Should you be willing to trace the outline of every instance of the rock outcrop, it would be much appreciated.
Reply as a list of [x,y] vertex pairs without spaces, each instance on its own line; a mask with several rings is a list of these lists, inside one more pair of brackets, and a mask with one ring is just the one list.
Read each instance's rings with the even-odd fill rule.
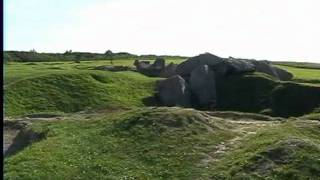
[[215,77],[214,72],[210,69],[208,65],[202,65],[200,66],[199,66],[191,72],[190,82],[190,86],[191,90],[195,97],[197,105],[201,107],[215,106],[216,104],[216,96]]
[[215,70],[220,72],[223,74],[225,73],[226,69],[226,65],[225,61],[221,58],[217,56],[213,55],[209,53],[204,53],[206,54],[203,54],[190,58],[187,60],[178,65],[176,70],[177,74],[178,74],[184,77],[189,76],[194,69],[201,65],[207,65],[211,68],[216,67]]
[[148,63],[150,62],[136,60],[134,63],[137,69],[137,71],[148,76],[155,77],[159,76],[160,72],[164,69],[165,65],[165,63],[164,59],[156,59],[154,63],[152,64]]
[[225,80],[232,75],[239,75],[251,72],[259,72],[267,74],[277,79],[286,81],[292,79],[292,74],[280,68],[273,66],[267,61],[260,61],[245,59],[238,59],[230,57],[228,58],[222,58],[209,53],[206,53],[190,58],[178,65],[172,64],[172,63],[165,67],[165,59],[158,58],[153,64],[151,64],[141,61],[136,61],[135,64],[138,71],[146,75],[150,76],[165,77],[169,79],[159,81],[157,88],[159,95],[159,99],[162,104],[168,106],[173,106],[177,105],[182,106],[191,106],[203,108],[211,108],[216,106],[221,102],[217,102],[219,99],[217,92],[216,82],[220,82]]
[[161,58],[157,58],[153,64],[149,64],[151,63],[148,61],[141,61],[137,60],[133,63],[136,67],[137,71],[145,75],[153,77],[165,77],[167,78],[176,75],[176,69],[177,65],[170,63],[170,64],[166,66],[165,63],[165,59]]
[[278,75],[276,69],[272,67],[269,63],[265,61],[261,61],[251,60],[251,62],[255,65],[255,69],[257,72],[261,72],[267,74],[276,78],[278,78]]
[[190,106],[190,93],[188,85],[182,77],[178,75],[171,77],[164,80],[158,81],[157,86],[159,99],[160,99],[163,105],[168,106],[181,106],[186,107]]
[[166,78],[171,77],[177,74],[176,71],[177,65],[173,63],[168,64],[170,65],[165,66],[163,70],[160,72],[159,76],[162,77]]
[[227,65],[227,70],[225,74],[225,75],[234,74],[239,74],[247,72],[251,72],[255,71],[255,66],[249,61],[238,59],[229,58],[224,60],[226,61],[228,66]]
[[276,70],[276,71],[279,79],[283,81],[288,81],[292,79],[293,78],[293,74],[292,74],[289,72],[283,69],[276,67],[273,68]]
[[242,60],[230,58],[226,59],[222,58],[219,57],[209,53],[205,53],[188,59],[188,60],[178,65],[177,70],[176,70],[178,74],[184,77],[186,77],[190,76],[191,72],[199,66],[203,65],[207,65],[217,74],[221,76],[223,76],[231,74],[238,74],[247,72],[251,72],[255,70],[255,66],[249,61]]
[[161,58],[156,58],[156,59],[153,65],[152,66],[153,68],[162,69],[165,67],[165,59]]
[[293,77],[293,75],[289,72],[283,69],[279,68],[275,66],[273,66],[266,61],[258,61],[252,60],[251,62],[255,65],[255,69],[257,72],[261,72],[269,75],[274,77],[275,78],[283,81],[287,81],[292,79]]
[[133,70],[132,67],[126,66],[100,66],[93,68],[96,70],[113,71],[112,72],[122,71],[126,71]]

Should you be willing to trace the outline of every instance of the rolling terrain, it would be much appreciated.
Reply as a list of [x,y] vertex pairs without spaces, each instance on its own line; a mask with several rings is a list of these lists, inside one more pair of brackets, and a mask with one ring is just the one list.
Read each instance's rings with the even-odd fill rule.
[[[265,113],[254,109],[250,104],[243,104],[230,108],[229,103],[235,98],[253,97],[246,94],[240,94],[234,92],[246,92],[242,89],[258,87],[254,91],[258,97],[267,88],[274,88],[274,84],[283,84],[283,88],[277,95],[280,99],[297,89],[294,98],[301,92],[300,87],[320,87],[320,69],[296,66],[289,64],[276,64],[294,74],[293,82],[279,82],[260,73],[250,74],[239,77],[231,77],[228,81],[238,85],[233,87],[222,86],[226,95],[225,108],[218,111],[201,111],[190,108],[170,107],[159,107],[155,98],[155,84],[160,78],[148,77],[134,71],[121,71],[117,72],[94,70],[96,66],[111,65],[109,60],[82,61],[79,63],[70,61],[42,62],[8,62],[4,65],[5,71],[4,97],[5,103],[5,140],[10,144],[6,153],[4,173],[5,179],[204,179],[317,179],[320,175],[320,107],[304,114],[292,109],[290,105],[297,101],[287,102],[279,101],[279,112],[289,112],[282,117],[270,116]],[[114,59],[112,65],[133,66],[133,59]],[[185,58],[168,58],[167,62],[181,63]],[[245,83],[239,84],[239,78]],[[261,81],[269,82],[257,85]]]

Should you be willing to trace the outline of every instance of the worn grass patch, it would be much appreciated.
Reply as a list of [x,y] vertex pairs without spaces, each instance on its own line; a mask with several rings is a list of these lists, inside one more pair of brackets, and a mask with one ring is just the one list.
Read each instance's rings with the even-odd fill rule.
[[249,137],[243,140],[240,147],[230,152],[209,170],[214,178],[219,179],[264,179],[268,178],[273,179],[317,179],[320,174],[320,145],[319,136],[320,125],[318,122],[298,121],[293,121],[284,123],[283,124],[262,130],[254,136]]

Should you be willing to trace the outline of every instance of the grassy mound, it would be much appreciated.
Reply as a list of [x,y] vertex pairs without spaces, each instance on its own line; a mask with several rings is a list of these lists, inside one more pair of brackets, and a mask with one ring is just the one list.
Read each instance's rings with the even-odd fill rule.
[[170,179],[174,178],[183,179],[194,179],[203,173],[204,169],[196,165],[201,158],[203,153],[209,152],[208,145],[215,145],[224,140],[232,138],[237,133],[229,132],[232,127],[227,125],[223,120],[208,117],[204,114],[191,109],[171,108],[147,108],[143,109],[138,109],[119,114],[108,114],[101,118],[89,121],[79,120],[74,120],[55,122],[36,122],[31,127],[39,132],[44,131],[48,132],[46,138],[41,141],[34,143],[18,153],[5,159],[5,179],[38,179],[59,178],[68,179],[73,178],[78,179],[131,179],[135,178],[142,179]]
[[181,108],[175,107],[169,108],[147,108],[144,110],[140,110],[135,114],[130,114],[130,118],[125,118],[119,122],[115,124],[116,127],[129,134],[134,133],[139,133],[141,129],[148,129],[152,131],[152,133],[165,133],[173,130],[184,131],[192,131],[193,134],[198,134],[212,132],[216,130],[223,129],[220,125],[222,124],[222,121],[216,118],[215,121],[207,115],[199,111],[192,109]]
[[83,71],[85,70],[75,72],[67,71],[45,74],[23,79],[9,84],[5,86],[5,112],[6,116],[14,116],[23,115],[31,113],[48,112],[74,112],[83,110],[88,107],[95,108],[127,108],[139,106],[143,106],[147,102],[147,98],[152,96],[154,91],[154,82],[155,80],[133,72],[120,72],[116,73],[99,71]]
[[296,121],[298,122],[287,122],[271,128],[262,130],[254,136],[244,139],[239,148],[232,151],[223,158],[210,170],[213,172],[212,177],[220,178],[235,179],[307,179],[317,179],[320,174],[320,142],[318,138],[320,134],[320,124],[316,122]]
[[[319,157],[320,151],[319,146],[311,142],[301,139],[286,139],[278,142],[268,147],[262,151],[250,158],[249,163],[244,166],[243,169],[246,173],[250,172],[254,172],[260,175],[264,176],[272,174],[280,178],[286,178],[295,179],[305,177],[317,177],[320,173],[320,165],[318,161],[313,159],[315,157]],[[300,174],[302,168],[303,170],[303,174]],[[311,164],[305,165],[306,162]]]
[[319,135],[320,126],[319,122],[309,121],[293,121],[281,123],[277,121],[253,121],[246,123],[244,119],[236,121],[209,116],[205,113],[190,109],[174,108],[152,108],[136,109],[125,112],[104,115],[90,120],[72,119],[52,122],[48,121],[35,122],[29,127],[36,132],[46,132],[46,138],[33,143],[14,155],[5,158],[5,168],[4,175],[6,179],[46,179],[50,178],[77,179],[198,179],[233,179],[241,177],[245,179],[252,178],[273,178],[277,179],[290,178],[317,178],[320,172],[319,153]]

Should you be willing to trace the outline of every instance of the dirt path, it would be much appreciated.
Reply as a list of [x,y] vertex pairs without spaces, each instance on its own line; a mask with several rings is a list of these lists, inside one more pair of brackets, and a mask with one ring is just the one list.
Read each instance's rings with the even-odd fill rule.
[[241,141],[249,136],[252,136],[256,134],[258,130],[264,127],[277,125],[280,122],[274,121],[262,121],[246,120],[248,121],[242,120],[235,121],[231,120],[228,120],[228,122],[233,123],[235,128],[231,130],[235,132],[238,134],[238,135],[231,139],[222,142],[217,145],[214,145],[208,148],[212,149],[211,153],[204,154],[204,158],[200,161],[200,166],[205,167],[209,165],[209,164],[213,162],[217,162],[229,151],[238,147],[241,143]]

